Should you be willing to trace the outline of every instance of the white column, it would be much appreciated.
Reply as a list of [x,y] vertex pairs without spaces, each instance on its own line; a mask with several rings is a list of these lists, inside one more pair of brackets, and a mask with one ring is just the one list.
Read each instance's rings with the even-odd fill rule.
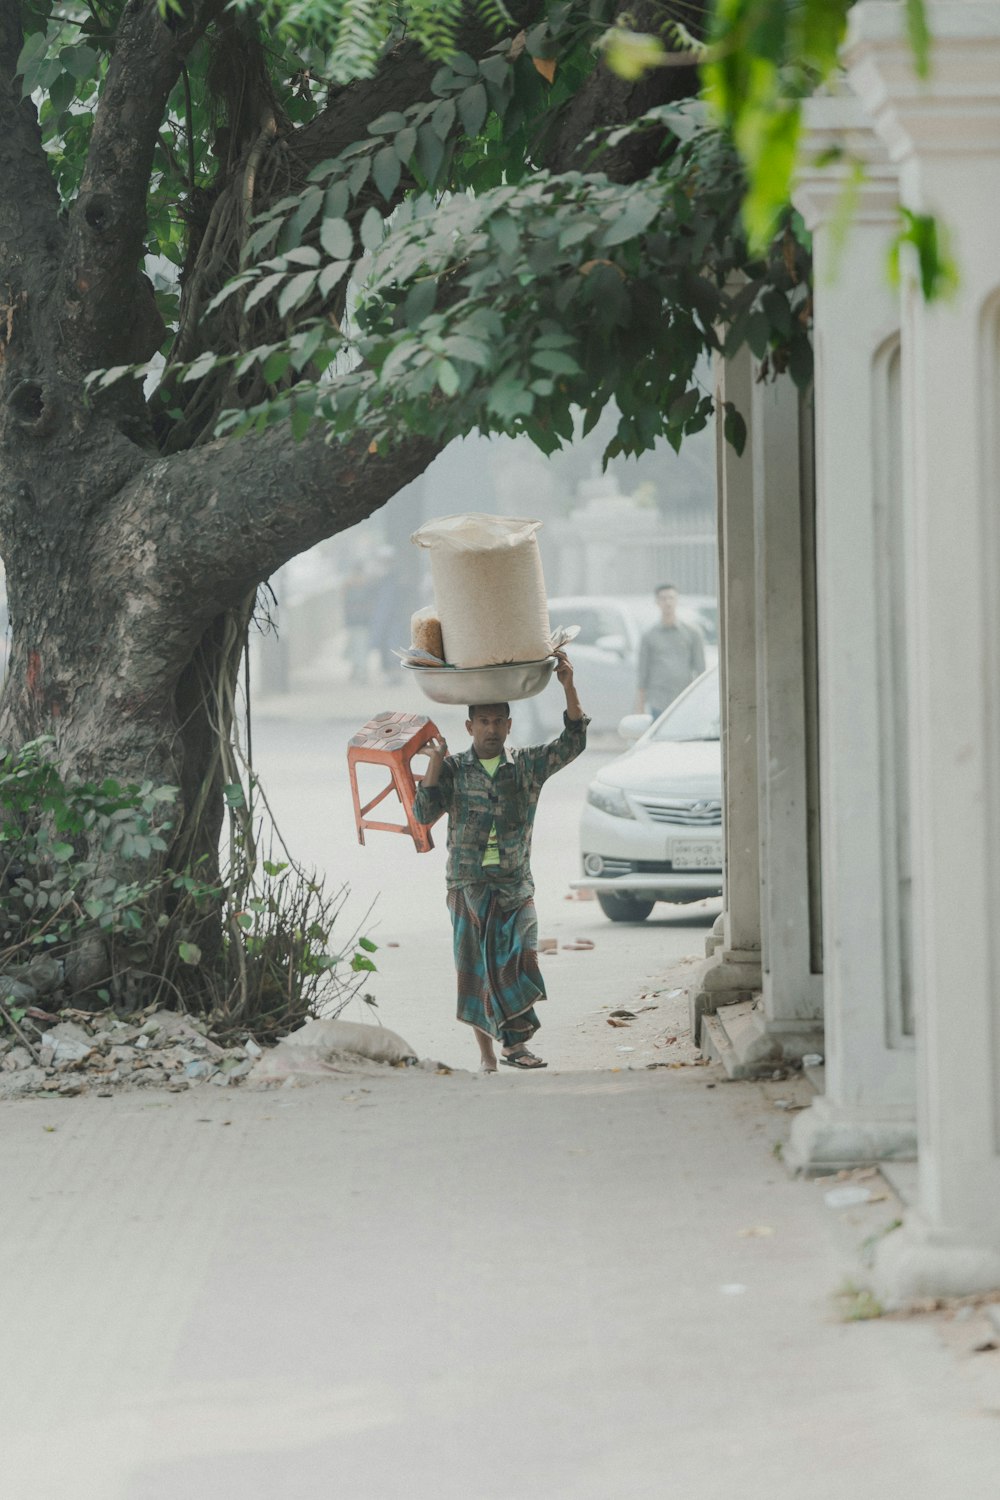
[[752,413],[754,439],[754,500],[756,524],[757,608],[758,761],[760,786],[763,1000],[761,1024],[782,1056],[792,1057],[821,1048],[822,978],[812,964],[808,814],[806,680],[806,591],[812,581],[805,564],[805,506],[812,504],[812,475],[804,473],[801,423],[809,417],[789,376],[754,383]]
[[[785,1160],[795,1168],[829,1167],[916,1154],[916,1094],[909,981],[909,885],[903,570],[900,463],[899,300],[887,277],[889,247],[899,225],[897,171],[854,96],[816,98],[807,103],[804,161],[827,160],[827,165],[803,167],[794,198],[813,236],[819,666],[824,957],[825,1095],[796,1118]],[[848,194],[847,183],[856,162],[864,163],[865,179]],[[850,201],[850,228],[842,221]]]
[[806,624],[811,577],[806,556],[810,539],[812,493],[811,454],[804,448],[802,423],[808,416],[789,377],[760,381],[755,361],[746,350],[726,364],[726,396],[735,401],[748,421],[748,446],[739,462],[720,451],[721,521],[724,611],[724,742],[727,881],[724,943],[703,969],[693,1003],[699,1023],[704,1014],[703,1042],[734,1077],[750,1076],[822,1048],[822,977],[814,960],[818,905],[812,898],[817,871],[811,858],[807,660],[810,645]]
[[904,293],[902,358],[906,507],[912,545],[912,625],[908,647],[913,849],[914,988],[917,1019],[919,1202],[903,1229],[885,1238],[877,1260],[878,1293],[891,1304],[915,1297],[1000,1288],[1000,934],[995,909],[1000,873],[1000,256],[1000,2],[927,4],[932,43],[930,78],[917,80],[905,35],[902,5],[863,1],[852,11],[847,56],[851,83],[899,166],[901,199],[913,212],[935,214],[949,230],[962,281],[954,299],[926,303],[909,268]]
[[[718,586],[724,828],[724,909],[710,945],[712,954],[692,992],[692,1030],[699,1036],[702,1015],[715,1012],[718,1006],[749,998],[760,986],[760,899],[755,626],[755,563],[751,410],[754,371],[751,353],[746,347],[729,360],[717,355],[716,368],[719,581]],[[732,402],[747,422],[749,437],[740,456],[723,437],[722,409],[725,402]]]

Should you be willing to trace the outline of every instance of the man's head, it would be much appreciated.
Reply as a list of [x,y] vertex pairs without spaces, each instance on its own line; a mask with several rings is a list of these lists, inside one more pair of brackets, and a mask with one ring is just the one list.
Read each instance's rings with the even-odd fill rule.
[[479,759],[489,760],[502,754],[504,745],[511,728],[509,704],[503,703],[470,706],[466,728],[472,738],[473,749]]
[[658,586],[655,591],[655,598],[660,611],[662,624],[670,627],[676,623],[678,598],[679,598],[677,587],[671,583],[665,583]]

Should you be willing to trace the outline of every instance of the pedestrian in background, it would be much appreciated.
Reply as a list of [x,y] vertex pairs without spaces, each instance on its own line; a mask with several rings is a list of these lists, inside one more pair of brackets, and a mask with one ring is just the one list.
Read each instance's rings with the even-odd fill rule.
[[704,640],[699,629],[678,617],[679,592],[673,583],[664,583],[655,588],[655,598],[660,611],[660,622],[647,630],[641,639],[638,668],[637,712],[649,712],[654,719],[697,677],[705,670]]
[[537,922],[529,860],[534,817],[541,789],[548,777],[575,759],[586,746],[586,723],[573,680],[573,669],[564,651],[556,651],[556,674],[565,692],[564,729],[557,739],[545,745],[511,751],[504,747],[511,728],[508,703],[470,706],[466,728],[473,740],[466,751],[452,757],[443,738],[428,742],[428,766],[413,804],[415,820],[427,826],[448,812],[447,902],[452,919],[458,990],[457,1018],[475,1028],[483,1073],[497,1072],[496,1042],[502,1045],[502,1063],[526,1072],[548,1066],[525,1045],[541,1025],[533,1006],[547,997],[537,957]]

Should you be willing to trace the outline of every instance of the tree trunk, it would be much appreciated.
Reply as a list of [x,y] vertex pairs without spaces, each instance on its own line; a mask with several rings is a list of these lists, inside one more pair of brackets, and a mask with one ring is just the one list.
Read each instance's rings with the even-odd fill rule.
[[[0,549],[5,563],[13,639],[8,678],[0,700],[0,746],[15,749],[46,734],[65,777],[174,785],[180,789],[169,860],[214,874],[224,811],[221,747],[230,727],[241,632],[258,585],[292,556],[368,516],[421,473],[442,445],[412,437],[384,453],[371,453],[366,438],[331,446],[314,430],[299,442],[277,427],[233,441],[205,441],[224,390],[190,391],[180,425],[163,404],[153,419],[138,381],[126,380],[88,399],[83,382],[91,370],[150,359],[165,333],[141,266],[150,176],[167,100],[196,41],[227,24],[217,0],[186,0],[162,13],[157,0],[134,0],[124,8],[98,106],[79,192],[61,211],[31,98],[23,99],[16,63],[23,44],[18,0],[0,0]],[[379,78],[331,93],[328,108],[297,133],[278,119],[264,82],[232,129],[213,196],[228,203],[236,257],[259,203],[261,143],[274,141],[299,173],[364,133],[369,118],[420,100],[434,67],[405,45],[386,57]],[[219,331],[200,312],[232,271],[231,254],[203,257],[193,231],[178,334],[195,349],[212,346]],[[576,106],[572,135],[580,139],[609,106],[607,88],[595,87],[589,118],[585,101]],[[468,51],[481,56],[495,43],[492,31],[476,20],[461,35]],[[85,993],[103,963],[92,951],[77,963],[76,987]],[[616,118],[634,108],[623,90],[612,85]],[[539,12],[537,0],[513,4],[520,21]],[[561,137],[552,154],[569,153],[569,140]]]

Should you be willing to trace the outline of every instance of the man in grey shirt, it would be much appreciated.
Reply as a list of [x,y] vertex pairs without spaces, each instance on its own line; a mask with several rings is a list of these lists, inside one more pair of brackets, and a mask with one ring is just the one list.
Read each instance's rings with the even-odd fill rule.
[[705,670],[704,644],[700,630],[677,617],[678,591],[675,585],[668,583],[656,587],[655,596],[662,620],[645,632],[639,647],[637,711],[650,713],[656,718],[685,687]]

